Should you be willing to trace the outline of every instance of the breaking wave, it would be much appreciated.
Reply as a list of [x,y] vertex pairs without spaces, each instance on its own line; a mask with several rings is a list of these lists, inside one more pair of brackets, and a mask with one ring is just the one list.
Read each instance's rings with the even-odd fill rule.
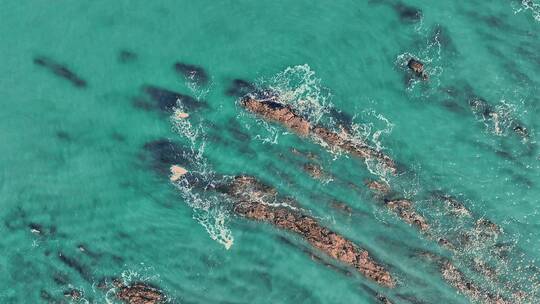
[[[294,109],[297,114],[305,118],[313,125],[321,125],[336,132],[346,132],[348,138],[354,142],[363,143],[368,142],[373,143],[378,151],[384,150],[381,139],[392,132],[393,124],[382,115],[371,110],[364,110],[359,113],[355,113],[351,121],[344,121],[335,115],[343,114],[333,106],[331,92],[321,84],[322,82],[308,64],[303,64],[289,67],[273,76],[268,78],[261,78],[256,81],[257,87],[264,88],[276,93],[277,101]],[[262,119],[257,119],[259,125],[265,129],[267,134],[255,136],[256,138],[268,143],[276,144],[280,134],[289,134],[287,131],[280,133],[280,128]],[[389,173],[389,169],[375,160],[365,160],[370,172],[380,177],[384,177]],[[342,150],[327,145],[324,141],[315,139],[317,142],[336,157],[343,155]],[[354,122],[357,117],[361,119],[361,123]]]

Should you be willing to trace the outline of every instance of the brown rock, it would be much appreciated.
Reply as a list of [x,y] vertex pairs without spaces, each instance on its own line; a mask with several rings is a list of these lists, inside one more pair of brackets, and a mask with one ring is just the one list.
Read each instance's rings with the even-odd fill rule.
[[321,166],[318,165],[313,163],[306,163],[303,167],[306,172],[314,178],[318,179],[322,179],[325,175]]
[[340,235],[322,226],[314,219],[299,212],[283,207],[275,207],[265,204],[266,193],[271,196],[275,195],[275,190],[259,182],[252,177],[245,176],[241,176],[234,179],[229,188],[228,193],[235,202],[234,211],[238,214],[249,219],[267,222],[281,229],[293,232],[301,236],[314,247],[331,257],[343,263],[355,268],[361,273],[372,280],[386,287],[395,287],[395,282],[390,273],[369,257],[368,252],[358,247],[353,243]]
[[365,183],[368,188],[375,191],[379,194],[388,194],[390,191],[390,187],[386,183],[378,181],[374,181],[366,180]]
[[473,282],[466,279],[463,273],[460,271],[452,264],[448,260],[442,264],[441,271],[443,277],[446,281],[460,292],[465,295],[474,300],[487,304],[508,304],[512,303],[499,295],[495,295],[481,288]]
[[170,176],[170,180],[173,182],[177,181],[183,176],[189,172],[184,168],[177,165],[172,165],[170,168],[171,175]]
[[104,291],[115,290],[114,296],[120,301],[127,304],[162,304],[166,302],[166,297],[161,290],[146,283],[142,282],[125,283],[122,279],[117,278],[100,280],[96,287]]
[[471,217],[471,212],[460,202],[456,199],[450,196],[445,195],[442,198],[445,202],[450,210],[451,213],[457,216],[462,217]]
[[113,284],[117,289],[116,294],[116,298],[125,303],[130,304],[158,304],[165,303],[165,296],[161,291],[142,282],[137,282],[126,285],[118,280],[114,280]]
[[321,140],[331,147],[337,147],[351,154],[363,159],[376,159],[391,171],[394,175],[397,170],[396,166],[393,160],[387,156],[364,143],[353,139],[345,132],[337,133],[320,126],[312,126],[307,120],[296,114],[290,106],[284,105],[274,100],[276,98],[262,99],[257,99],[248,95],[242,99],[241,104],[248,110],[261,116],[266,119],[280,123],[300,135],[305,137],[310,135]]
[[407,65],[409,69],[411,69],[417,76],[422,78],[423,80],[427,80],[428,78],[428,76],[426,72],[425,74],[424,68],[424,64],[420,61],[416,59],[412,58],[411,58],[408,63]]
[[282,104],[271,100],[260,101],[250,97],[247,97],[241,100],[243,106],[250,111],[258,114],[267,119],[275,121],[280,123],[302,136],[306,136],[309,134],[310,126],[309,122],[305,119],[295,114],[293,110],[288,106]]
[[485,219],[481,219],[477,220],[476,225],[477,230],[478,230],[482,233],[487,236],[495,236],[501,233],[502,229],[497,225],[489,220]]
[[426,231],[430,228],[425,218],[415,212],[412,206],[412,202],[408,200],[404,199],[398,199],[394,200],[385,200],[386,206],[397,213],[397,215],[408,223],[416,226],[422,231]]

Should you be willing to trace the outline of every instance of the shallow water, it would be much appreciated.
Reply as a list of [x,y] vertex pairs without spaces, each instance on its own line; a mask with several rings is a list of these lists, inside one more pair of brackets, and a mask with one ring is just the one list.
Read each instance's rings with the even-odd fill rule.
[[[509,294],[522,289],[529,303],[538,302],[540,243],[540,153],[538,149],[540,102],[540,7],[537,1],[406,1],[407,5],[421,10],[421,18],[400,16],[397,1],[153,1],[38,2],[1,0],[0,21],[1,98],[0,125],[0,232],[0,303],[70,302],[62,293],[71,288],[80,289],[88,303],[114,302],[113,297],[95,286],[102,278],[122,277],[127,281],[146,281],[160,287],[173,303],[377,303],[376,293],[387,295],[394,303],[467,303],[474,300],[459,293],[441,277],[438,266],[419,255],[427,250],[444,256],[488,290]],[[356,274],[349,276],[309,257],[310,247],[296,235],[231,215],[225,198],[181,184],[175,185],[157,169],[144,144],[164,138],[177,142],[191,155],[181,165],[201,176],[205,185],[239,174],[250,174],[297,200],[301,210],[365,248],[398,278],[398,287],[389,291]],[[246,112],[226,91],[236,77],[278,90],[287,102],[311,120],[337,127],[340,116],[349,119],[345,126],[401,164],[403,173],[393,178],[372,164],[339,154]],[[434,235],[426,236],[382,207],[363,184],[364,179],[385,178],[401,195],[417,202],[420,212],[433,223]],[[156,108],[143,90],[144,85],[156,85],[206,101],[208,107],[192,108],[181,102],[178,106],[191,115],[180,121]],[[475,221],[484,217],[500,226],[503,232],[494,238],[451,251],[437,245],[437,239],[471,232]],[[209,84],[200,86],[174,72],[173,65],[178,61],[202,66],[209,75]],[[431,194],[436,190],[455,196],[471,211],[471,219],[456,218]],[[67,67],[87,83],[80,87],[33,61],[41,55]],[[290,152],[292,148],[313,153],[330,177],[321,181],[313,178],[301,169],[308,159]],[[411,55],[425,62],[430,81],[410,80],[403,59]],[[471,264],[475,259],[493,264],[497,280],[476,274]],[[482,97],[497,116],[475,114],[468,101]],[[529,135],[523,140],[512,129],[515,123],[526,127]],[[350,214],[331,207],[335,199],[353,208]],[[494,248],[509,247],[505,260],[493,257]]]

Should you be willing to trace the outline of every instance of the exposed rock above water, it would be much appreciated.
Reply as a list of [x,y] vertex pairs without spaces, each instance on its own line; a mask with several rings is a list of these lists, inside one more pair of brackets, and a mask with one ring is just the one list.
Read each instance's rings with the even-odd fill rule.
[[269,223],[279,228],[298,234],[314,247],[335,259],[356,269],[370,279],[386,287],[395,287],[395,281],[389,272],[371,258],[366,250],[360,248],[342,236],[320,225],[316,220],[297,211],[287,208],[270,206],[264,202],[267,197],[276,198],[276,190],[258,182],[254,177],[240,176],[235,178],[226,190],[233,200],[235,214],[251,219]]
[[111,292],[114,297],[120,301],[127,304],[162,304],[167,302],[167,297],[160,289],[144,282],[133,282],[127,283],[117,277],[112,279],[104,279],[95,286],[104,291]]
[[125,303],[130,304],[158,304],[165,303],[165,297],[163,293],[158,289],[141,282],[132,283],[128,285],[126,285],[118,281],[114,283],[117,290],[115,294],[118,299]]
[[309,121],[297,114],[290,106],[279,103],[272,98],[258,99],[248,95],[241,100],[241,104],[248,110],[259,115],[268,120],[280,123],[301,136],[311,136],[322,141],[330,147],[335,147],[363,159],[374,159],[378,161],[395,175],[397,169],[394,161],[383,153],[352,137],[344,131],[340,133],[337,133],[321,126],[312,126]]
[[492,294],[484,290],[473,282],[466,279],[463,273],[457,269],[454,265],[449,262],[444,262],[441,267],[441,272],[444,279],[461,293],[473,299],[482,303],[489,304],[507,304],[514,303],[507,300],[498,295]]
[[380,195],[384,195],[388,194],[391,190],[389,186],[385,182],[375,181],[371,181],[367,180],[369,181],[365,181],[366,186],[370,189],[374,191],[378,194]]
[[414,225],[424,232],[428,231],[430,227],[427,222],[425,218],[420,215],[413,209],[412,202],[408,200],[404,199],[398,199],[394,200],[385,200],[386,206],[390,209],[397,213],[399,217],[409,224]]
[[269,100],[258,100],[254,98],[249,97],[242,99],[242,105],[249,110],[262,116],[267,119],[275,121],[280,123],[302,136],[306,136],[309,135],[311,127],[310,123],[305,119],[295,114],[291,108],[275,101]]
[[408,62],[407,64],[408,68],[414,72],[416,76],[422,79],[423,80],[428,80],[429,76],[428,75],[425,71],[424,68],[424,64],[420,61],[414,58],[411,58]]

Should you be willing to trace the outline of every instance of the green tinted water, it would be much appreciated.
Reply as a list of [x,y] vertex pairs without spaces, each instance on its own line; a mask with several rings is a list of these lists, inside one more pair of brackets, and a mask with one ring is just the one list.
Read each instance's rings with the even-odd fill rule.
[[[326,149],[247,114],[225,92],[232,79],[239,78],[274,86],[291,96],[291,101],[310,100],[303,112],[317,118],[323,105],[330,105],[353,117],[361,135],[401,164],[407,172],[389,181],[407,197],[416,201],[423,214],[432,221],[437,234],[450,237],[471,229],[468,222],[454,219],[428,194],[437,189],[460,198],[477,219],[485,216],[505,231],[494,242],[512,247],[506,260],[496,266],[501,282],[481,283],[499,292],[512,284],[537,300],[535,268],[539,254],[540,155],[537,149],[540,107],[539,11],[535,2],[503,1],[406,1],[410,5],[423,10],[419,22],[401,20],[392,1],[113,1],[74,2],[0,1],[0,57],[3,74],[0,79],[0,169],[0,232],[0,298],[2,303],[40,303],[68,301],[62,293],[71,288],[82,290],[88,303],[103,303],[113,298],[95,286],[102,278],[123,276],[127,280],[144,280],[161,287],[175,303],[376,303],[372,290],[388,295],[396,303],[467,303],[469,299],[460,295],[442,279],[437,266],[419,257],[419,251],[430,250],[449,257],[466,272],[472,256],[489,260],[494,247],[478,244],[452,253],[437,246],[433,237],[426,237],[379,206],[362,184],[365,178],[377,178],[378,170],[357,160],[329,153]],[[358,275],[347,276],[312,259],[301,239],[269,226],[230,216],[224,210],[228,203],[215,196],[202,196],[198,202],[186,189],[178,189],[152,168],[144,144],[162,138],[169,138],[203,153],[183,166],[221,175],[251,174],[298,200],[301,207],[325,224],[371,251],[399,280],[398,288],[389,292]],[[141,85],[157,85],[206,100],[210,108],[191,112],[190,124],[175,122],[166,114],[134,107],[134,98],[143,96]],[[88,83],[87,88],[78,88],[32,61],[42,55],[66,65]],[[176,74],[172,67],[176,60],[203,66],[211,77],[209,86],[197,87]],[[290,152],[292,147],[314,153],[333,180],[324,182],[314,180],[301,169],[307,160]],[[431,77],[428,83],[406,83],[407,70],[401,66],[407,53],[423,60]],[[500,122],[473,115],[466,88],[493,106]],[[530,137],[524,141],[512,132],[511,120],[526,126]],[[332,208],[333,199],[353,207],[352,215]],[[122,63],[118,58],[121,49],[136,53],[136,59]],[[76,260],[76,267],[66,265],[58,255]],[[186,134],[197,130],[201,132],[190,141]],[[46,300],[45,293],[57,300]]]

